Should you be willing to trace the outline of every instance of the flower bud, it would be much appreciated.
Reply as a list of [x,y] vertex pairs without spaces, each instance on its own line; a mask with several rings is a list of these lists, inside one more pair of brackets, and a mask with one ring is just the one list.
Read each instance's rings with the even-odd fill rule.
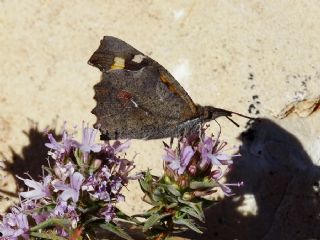
[[188,167],[188,172],[189,170],[190,175],[195,176],[197,172],[197,168],[196,165],[193,164]]
[[100,168],[102,164],[102,160],[100,159],[94,159],[91,163],[89,168],[89,172],[92,173],[93,173],[98,169]]
[[165,175],[164,178],[164,182],[167,184],[171,184],[172,182],[169,176]]
[[182,197],[182,199],[188,201],[193,199],[194,198],[194,194],[191,192],[185,192]]
[[183,189],[188,187],[189,185],[189,180],[187,176],[180,176],[178,180],[178,183],[179,187]]
[[53,169],[55,174],[59,179],[63,179],[64,175],[63,177],[63,173],[60,167],[54,166],[54,168]]
[[102,160],[100,159],[95,159],[92,164],[92,165],[95,170],[99,168],[100,168],[101,164],[102,164]]
[[203,182],[211,182],[211,178],[210,178],[206,176],[206,177],[203,178]]

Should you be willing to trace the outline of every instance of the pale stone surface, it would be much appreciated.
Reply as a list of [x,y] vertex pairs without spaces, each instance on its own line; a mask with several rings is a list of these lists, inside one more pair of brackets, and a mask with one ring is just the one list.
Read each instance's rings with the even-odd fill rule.
[[[173,73],[197,103],[217,106],[253,116],[271,118],[278,126],[271,124],[270,131],[260,130],[255,141],[244,145],[250,160],[243,161],[237,181],[242,177],[250,182],[240,194],[251,194],[247,215],[250,209],[258,215],[246,219],[233,209],[241,208],[242,200],[228,200],[211,212],[210,229],[217,228],[217,239],[226,239],[230,236],[240,239],[291,239],[320,238],[318,229],[319,209],[319,195],[320,131],[319,101],[320,95],[320,18],[320,5],[318,1],[169,1],[107,1],[103,0],[83,1],[69,1],[1,0],[0,5],[0,110],[0,151],[12,164],[13,169],[26,170],[38,167],[35,163],[38,156],[27,147],[32,146],[41,149],[43,138],[39,132],[44,130],[47,125],[60,127],[65,119],[70,125],[81,124],[82,120],[94,123],[96,118],[89,112],[95,105],[92,86],[99,81],[100,72],[85,64],[105,34],[119,37],[156,60]],[[162,141],[133,141],[128,157],[137,153],[137,169],[152,168],[157,175],[161,173]],[[127,194],[128,204],[121,206],[130,213],[140,211],[148,206],[141,203],[137,184],[132,184]],[[226,119],[219,119],[223,132],[223,137],[233,143],[242,143],[235,139],[244,128],[236,128]],[[7,176],[1,183],[1,191],[16,192],[12,174],[2,173]],[[311,220],[303,211],[311,206],[317,215]],[[264,157],[257,157],[252,150],[260,147]],[[205,239],[212,239],[216,233],[209,231]],[[30,127],[34,125],[30,120],[38,122],[38,129]],[[244,119],[235,118],[241,125],[245,125]],[[269,170],[278,172],[272,176],[267,174]],[[252,172],[244,171],[242,166],[247,166]],[[294,147],[290,143],[294,140],[290,134],[295,135]],[[9,205],[2,202],[2,209]],[[280,130],[282,135],[273,134]],[[291,134],[283,132],[280,126]],[[212,128],[218,129],[213,122]],[[219,214],[224,217],[215,219]],[[302,157],[296,152],[303,152]],[[29,159],[27,164],[22,159]]]

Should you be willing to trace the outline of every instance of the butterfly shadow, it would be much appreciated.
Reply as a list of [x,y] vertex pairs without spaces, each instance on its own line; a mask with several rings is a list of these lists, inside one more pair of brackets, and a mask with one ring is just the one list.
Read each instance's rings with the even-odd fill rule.
[[[55,138],[61,138],[61,135],[56,134],[56,119],[51,126],[46,128],[46,131],[39,130],[38,124],[31,120],[29,120],[30,126],[28,130],[22,132],[29,138],[29,144],[23,147],[20,155],[12,146],[10,149],[12,157],[12,161],[6,160],[2,163],[4,164],[3,170],[7,173],[13,176],[15,180],[15,184],[20,191],[26,190],[26,187],[22,181],[16,178],[17,175],[23,178],[28,178],[30,177],[37,181],[40,180],[43,174],[43,169],[39,166],[48,166],[49,161],[47,153],[48,153],[48,149],[45,145],[45,143],[49,142],[46,132],[52,133]],[[17,197],[16,191],[7,191],[3,189],[0,189],[0,193],[13,197]],[[29,177],[25,175],[28,173]]]
[[[244,186],[236,190],[236,196],[226,198],[206,211],[206,229],[202,235],[189,232],[184,235],[188,238],[201,240],[208,239],[240,239],[251,240],[261,239],[265,240],[288,239],[320,239],[320,193],[319,189],[320,167],[313,164],[303,147],[296,137],[267,118],[256,121],[244,132],[239,137],[242,143],[240,152],[241,156],[234,160],[234,169],[228,173],[226,182],[233,182],[244,181]],[[252,211],[248,211],[250,205]]]

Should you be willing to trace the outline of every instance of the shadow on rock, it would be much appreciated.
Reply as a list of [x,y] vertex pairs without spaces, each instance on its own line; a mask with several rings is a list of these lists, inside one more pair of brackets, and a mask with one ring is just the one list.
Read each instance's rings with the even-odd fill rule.
[[5,165],[3,170],[14,176],[16,181],[16,186],[21,190],[26,190],[24,183],[16,178],[15,176],[19,176],[27,179],[26,173],[36,180],[40,180],[43,173],[41,165],[48,166],[48,149],[44,144],[49,142],[46,132],[49,132],[59,139],[62,137],[57,135],[54,130],[50,130],[56,128],[50,128],[48,127],[46,131],[40,131],[37,124],[31,121],[31,126],[29,130],[23,132],[29,139],[29,144],[23,147],[21,155],[16,152],[12,147],[11,149],[12,157],[12,161],[5,161],[4,164]]
[[[260,239],[267,240],[290,239],[320,239],[320,193],[319,188],[320,168],[314,165],[297,138],[273,122],[267,119],[260,119],[252,124],[250,128],[239,137],[242,142],[241,157],[234,160],[234,169],[227,175],[227,182],[233,182],[244,181],[244,187],[236,190],[236,196],[225,199],[206,211],[206,231],[201,235],[187,232],[186,237],[193,239],[238,239],[253,240]],[[255,210],[250,213],[247,209]]]

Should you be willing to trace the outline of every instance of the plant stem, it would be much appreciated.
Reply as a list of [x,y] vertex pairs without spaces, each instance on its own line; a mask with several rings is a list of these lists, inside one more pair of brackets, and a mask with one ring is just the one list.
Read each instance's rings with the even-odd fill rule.
[[166,220],[166,224],[165,222],[164,224],[166,228],[166,230],[158,235],[158,236],[155,237],[154,240],[164,240],[171,235],[171,234],[173,230],[174,225],[173,223],[172,216],[171,216]]

